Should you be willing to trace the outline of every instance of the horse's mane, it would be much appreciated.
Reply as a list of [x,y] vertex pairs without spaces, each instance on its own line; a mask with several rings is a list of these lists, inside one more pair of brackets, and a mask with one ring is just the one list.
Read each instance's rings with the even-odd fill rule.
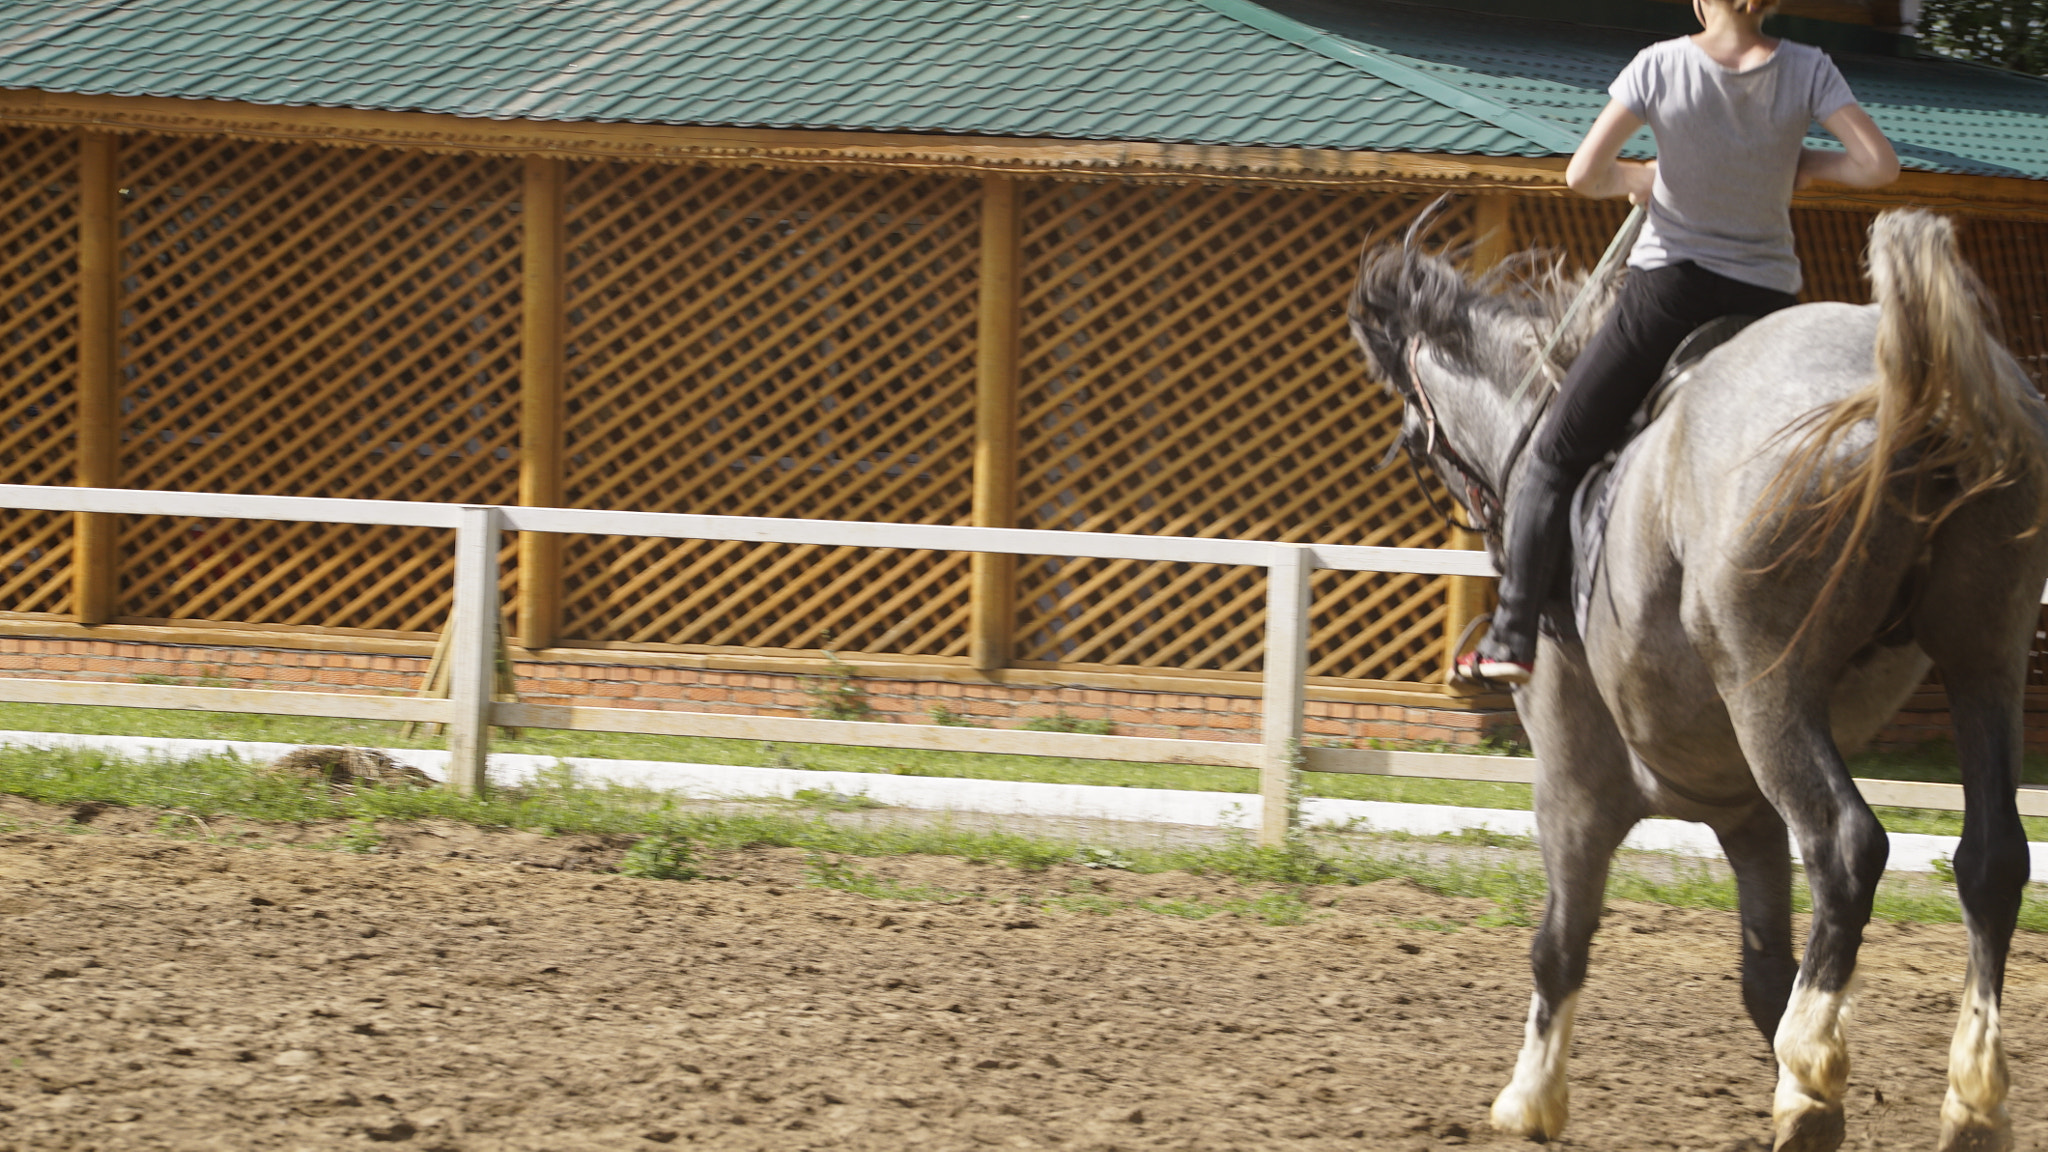
[[[1434,254],[1421,248],[1412,230],[1403,244],[1373,247],[1363,252],[1348,311],[1352,330],[1377,376],[1389,389],[1406,376],[1406,345],[1417,334],[1450,360],[1509,389],[1521,381],[1540,346],[1519,340],[1506,342],[1479,340],[1479,324],[1526,324],[1540,342],[1556,331],[1585,280],[1585,273],[1566,272],[1563,255],[1547,250],[1525,250],[1474,276],[1459,268],[1469,257],[1469,248],[1457,246]],[[1615,283],[1608,281],[1558,336],[1550,352],[1549,377],[1554,382],[1578,355],[1613,303]]]

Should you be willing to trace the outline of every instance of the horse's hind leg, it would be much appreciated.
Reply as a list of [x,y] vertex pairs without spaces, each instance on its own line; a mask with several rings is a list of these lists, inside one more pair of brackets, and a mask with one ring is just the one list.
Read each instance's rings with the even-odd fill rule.
[[1492,1104],[1491,1122],[1497,1130],[1543,1141],[1560,1136],[1568,1120],[1567,1064],[1577,996],[1585,980],[1591,938],[1598,925],[1611,855],[1645,812],[1630,772],[1625,747],[1579,664],[1563,650],[1545,642],[1536,680],[1518,693],[1517,704],[1544,765],[1534,793],[1535,815],[1548,883],[1544,915],[1530,953],[1535,989],[1513,1078]]
[[1744,752],[1766,796],[1794,831],[1803,855],[1813,899],[1813,916],[1805,954],[1772,1042],[1780,1070],[1772,1107],[1778,1152],[1831,1152],[1841,1144],[1845,1131],[1843,1104],[1850,1064],[1843,1026],[1863,933],[1890,848],[1886,834],[1855,788],[1832,737],[1825,702],[1800,698],[1786,675],[1746,683],[1726,693]]
[[[1969,937],[1969,961],[1960,1019],[1950,1049],[1949,1086],[1941,1111],[1941,1152],[2001,1150],[2012,1146],[2011,1124],[2006,1109],[2009,1073],[2001,1035],[2000,1007],[2007,957],[2030,868],[2030,856],[2014,795],[2020,771],[2027,646],[2039,617],[2034,579],[2003,588],[1982,586],[2014,571],[2036,571],[2039,567],[2001,558],[2003,562],[1956,565],[1940,574],[1915,625],[1921,643],[1941,670],[1949,700],[1966,800],[1965,826],[1952,864]],[[1944,610],[1948,605],[1967,606],[1965,611]]]
[[2007,957],[2030,867],[2030,856],[2015,800],[2021,745],[2021,690],[1945,677],[1966,793],[1964,829],[1952,865],[1969,935],[1969,957],[1961,1014],[1950,1048],[1949,1085],[1941,1110],[1941,1152],[1987,1152],[2011,1147],[2011,1123],[2005,1107],[2010,1077],[2002,1040],[2000,1007]]

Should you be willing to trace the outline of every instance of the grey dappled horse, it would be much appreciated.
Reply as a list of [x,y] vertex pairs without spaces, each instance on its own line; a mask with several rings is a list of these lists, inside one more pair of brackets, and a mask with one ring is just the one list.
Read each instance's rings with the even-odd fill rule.
[[[1942,1112],[1941,1149],[2007,1148],[2011,1141],[1998,1001],[2030,859],[2016,807],[2024,679],[2048,561],[2048,534],[2038,530],[2048,483],[2048,408],[1988,329],[1980,287],[1957,255],[1951,223],[1923,212],[1891,212],[1873,224],[1869,257],[1875,304],[1812,303],[1767,316],[1704,358],[1616,475],[1603,558],[1580,640],[1543,639],[1535,677],[1515,698],[1541,763],[1534,803],[1550,891],[1532,953],[1535,992],[1514,1077],[1492,1105],[1497,1128],[1545,1140],[1566,1126],[1568,1042],[1612,853],[1637,821],[1654,813],[1707,823],[1718,836],[1739,885],[1743,1000],[1779,1061],[1773,1114],[1778,1149],[1834,1149],[1841,1143],[1848,1060],[1842,1027],[1864,929],[1889,850],[1885,833],[1852,784],[1841,751],[1866,742],[1936,665],[1951,702],[1968,812],[1953,866],[1970,938],[1969,969]],[[1523,398],[1514,395],[1570,293],[1528,257],[1474,280],[1418,246],[1419,221],[1404,242],[1367,251],[1349,307],[1352,329],[1377,375],[1407,402],[1403,438],[1410,453],[1431,463],[1498,549],[1497,502],[1555,362]],[[1792,958],[1788,824],[1804,858],[1815,911],[1802,961]],[[1567,364],[1584,327],[1551,358]]]

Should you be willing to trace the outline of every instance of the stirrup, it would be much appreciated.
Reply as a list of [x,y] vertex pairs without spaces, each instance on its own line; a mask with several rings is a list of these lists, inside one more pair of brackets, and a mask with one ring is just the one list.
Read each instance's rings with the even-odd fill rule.
[[1518,661],[1487,659],[1475,651],[1461,654],[1453,664],[1452,680],[1485,688],[1527,684],[1533,675],[1533,664]]
[[1460,635],[1456,647],[1461,653],[1454,658],[1450,677],[1453,682],[1489,689],[1526,683],[1533,677],[1533,665],[1529,663],[1482,658],[1476,649],[1468,652],[1462,651],[1479,627],[1490,625],[1493,614],[1489,612],[1475,616]]

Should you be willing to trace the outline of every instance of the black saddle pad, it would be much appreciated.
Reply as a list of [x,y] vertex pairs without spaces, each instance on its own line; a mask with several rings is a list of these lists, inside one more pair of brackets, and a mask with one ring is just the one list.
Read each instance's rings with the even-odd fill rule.
[[1641,432],[1659,417],[1689,380],[1691,369],[1706,355],[1739,333],[1757,318],[1745,316],[1723,316],[1696,328],[1672,354],[1659,378],[1630,421],[1626,442],[1589,471],[1574,493],[1570,519],[1573,542],[1570,635],[1566,635],[1565,621],[1550,621],[1554,632],[1566,640],[1576,640],[1583,634],[1604,546],[1604,536],[1617,479],[1625,470]]

